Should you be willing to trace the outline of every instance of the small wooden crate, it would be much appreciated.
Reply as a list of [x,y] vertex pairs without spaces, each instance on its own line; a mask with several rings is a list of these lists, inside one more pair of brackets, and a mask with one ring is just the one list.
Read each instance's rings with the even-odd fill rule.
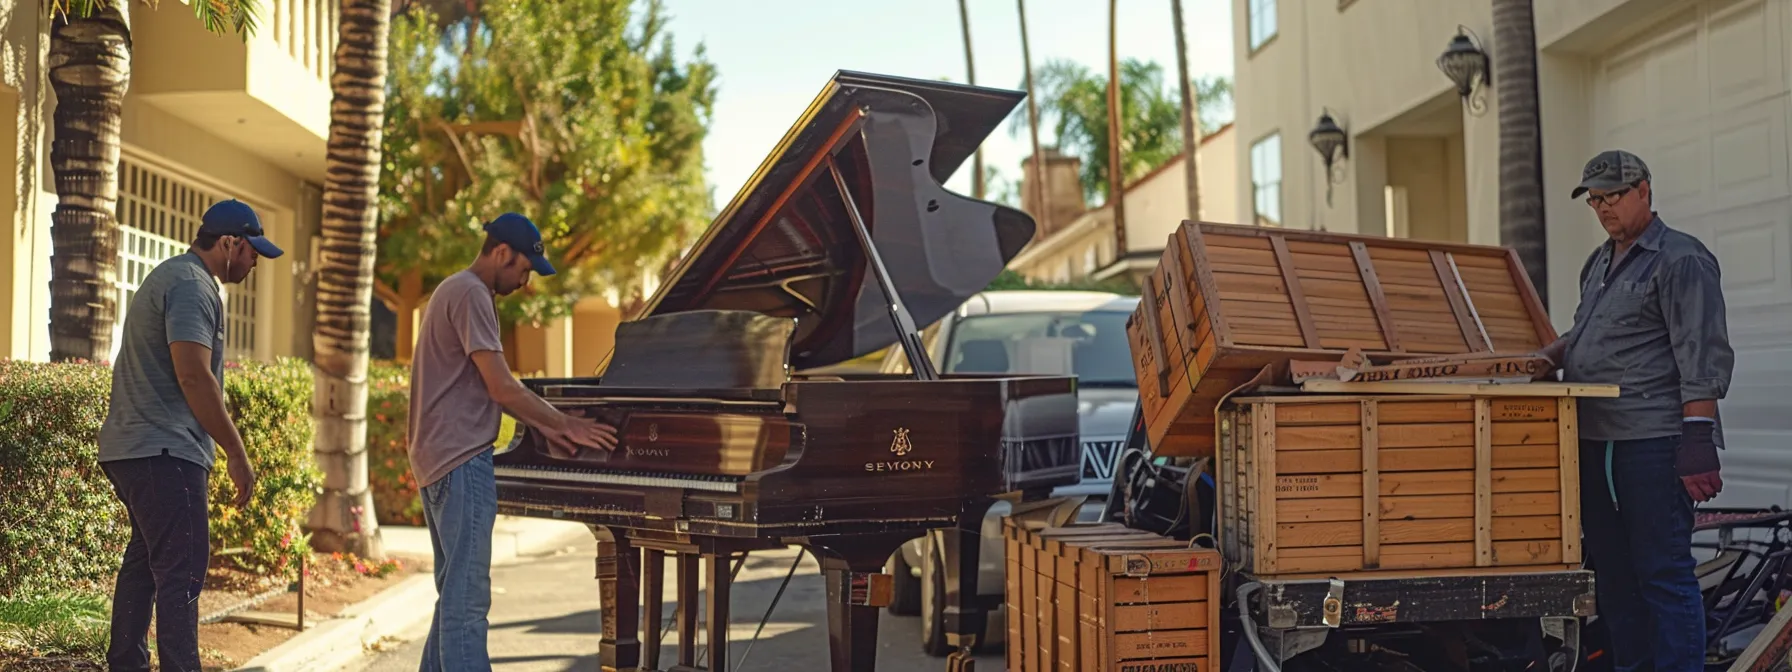
[[1537,393],[1551,386],[1487,385],[1487,392],[1470,395],[1421,394],[1264,396],[1232,399],[1220,411],[1219,481],[1222,547],[1229,559],[1261,578],[1299,578],[1397,570],[1449,570],[1454,573],[1545,571],[1576,568],[1580,563],[1579,472],[1575,397]]
[[1556,339],[1547,313],[1516,256],[1505,248],[1319,232],[1186,222],[1167,241],[1160,264],[1144,282],[1142,299],[1127,327],[1148,437],[1155,455],[1178,457],[1209,457],[1214,450],[1214,410],[1219,400],[1269,366],[1282,366],[1292,359],[1334,360],[1353,347],[1375,359],[1483,353],[1530,353]]
[[1181,544],[1175,548],[1132,548],[1094,545],[1081,549],[1078,601],[1080,617],[1078,670],[1129,672],[1173,669],[1200,672],[1218,670],[1221,557],[1217,550],[1193,549]]
[[1197,593],[1190,593],[1191,574],[1206,573],[1199,581],[1218,581],[1218,552],[1189,549],[1184,542],[1114,524],[1083,524],[1051,528],[1030,527],[1009,522],[1004,527],[1011,560],[1008,564],[1008,618],[1007,669],[1029,672],[1063,672],[1146,669],[1143,665],[1192,663],[1218,648],[1209,639],[1218,635],[1206,629],[1217,617],[1202,611],[1218,608],[1205,597],[1218,591],[1203,584]]

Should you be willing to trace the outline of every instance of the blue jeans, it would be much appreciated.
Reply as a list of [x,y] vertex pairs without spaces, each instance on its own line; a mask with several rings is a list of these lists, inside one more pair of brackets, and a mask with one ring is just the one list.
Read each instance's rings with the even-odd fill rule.
[[488,449],[422,490],[426,521],[431,534],[438,599],[420,666],[421,672],[438,672],[492,669],[487,648],[488,616],[491,604],[490,566],[497,505],[492,450]]
[[1706,643],[1703,604],[1691,549],[1694,505],[1674,469],[1679,436],[1627,441],[1580,441],[1583,538],[1595,572],[1598,615],[1609,626],[1614,671],[1703,672]]

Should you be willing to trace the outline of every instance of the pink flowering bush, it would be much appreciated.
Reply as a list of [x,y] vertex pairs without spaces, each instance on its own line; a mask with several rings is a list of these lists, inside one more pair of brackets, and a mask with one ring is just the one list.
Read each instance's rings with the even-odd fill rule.
[[300,556],[309,552],[309,536],[304,531],[305,522],[321,488],[321,473],[314,460],[312,406],[314,386],[310,364],[300,359],[284,358],[272,364],[245,362],[225,372],[226,402],[257,474],[257,489],[249,505],[239,510],[230,504],[236,490],[227,473],[228,457],[219,449],[210,481],[210,498],[213,565],[238,568],[262,576],[296,579]]
[[[0,596],[26,596],[52,590],[108,590],[129,535],[128,520],[98,464],[96,438],[107,411],[112,369],[101,364],[0,361],[0,485]],[[297,558],[309,550],[302,528],[322,481],[310,453],[313,429],[310,413],[313,385],[308,363],[290,358],[271,364],[233,364],[225,374],[226,401],[256,468],[260,483],[250,506],[240,510],[227,504],[233,491],[226,473],[226,459],[220,450],[212,476],[211,498],[213,566],[229,566],[296,579]]]

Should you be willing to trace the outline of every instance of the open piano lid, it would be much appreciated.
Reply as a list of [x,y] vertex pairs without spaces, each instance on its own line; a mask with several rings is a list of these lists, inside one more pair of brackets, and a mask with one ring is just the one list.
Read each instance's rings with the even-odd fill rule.
[[894,287],[918,329],[934,323],[987,286],[1034,236],[1035,222],[1021,211],[949,192],[941,185],[1024,98],[1021,92],[843,71],[833,78],[647,304],[642,316],[710,309],[753,311],[797,320],[789,365],[798,370],[827,366],[872,353],[899,340],[830,168],[836,165],[869,231]]

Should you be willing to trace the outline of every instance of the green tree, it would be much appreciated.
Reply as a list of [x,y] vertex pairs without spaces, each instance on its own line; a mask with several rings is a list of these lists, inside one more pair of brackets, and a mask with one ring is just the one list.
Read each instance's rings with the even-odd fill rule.
[[[1106,76],[1082,64],[1056,58],[1042,65],[1034,75],[1034,86],[1037,91],[1040,123],[1052,127],[1060,150],[1083,158],[1080,180],[1090,202],[1105,202],[1110,190],[1107,177],[1108,158]],[[1124,177],[1130,182],[1175,157],[1182,151],[1179,88],[1167,83],[1163,66],[1156,63],[1127,58],[1120,67],[1124,146]],[[1219,77],[1194,79],[1204,135],[1230,122],[1231,79]],[[1012,116],[1011,135],[1017,136],[1029,128],[1024,109],[1018,109]]]
[[535,280],[518,298],[500,302],[504,320],[536,322],[567,314],[576,300],[614,290],[625,303],[638,298],[647,276],[658,273],[707,222],[713,208],[702,170],[702,146],[713,105],[715,70],[700,45],[688,62],[678,61],[660,3],[623,0],[561,0],[547,3],[489,3],[465,20],[478,22],[477,30],[444,23],[427,6],[413,6],[393,22],[385,129],[376,294],[400,316],[399,356],[408,355],[410,315],[440,280],[463,267],[477,254],[484,222],[505,211],[521,212],[538,223],[559,273]]

